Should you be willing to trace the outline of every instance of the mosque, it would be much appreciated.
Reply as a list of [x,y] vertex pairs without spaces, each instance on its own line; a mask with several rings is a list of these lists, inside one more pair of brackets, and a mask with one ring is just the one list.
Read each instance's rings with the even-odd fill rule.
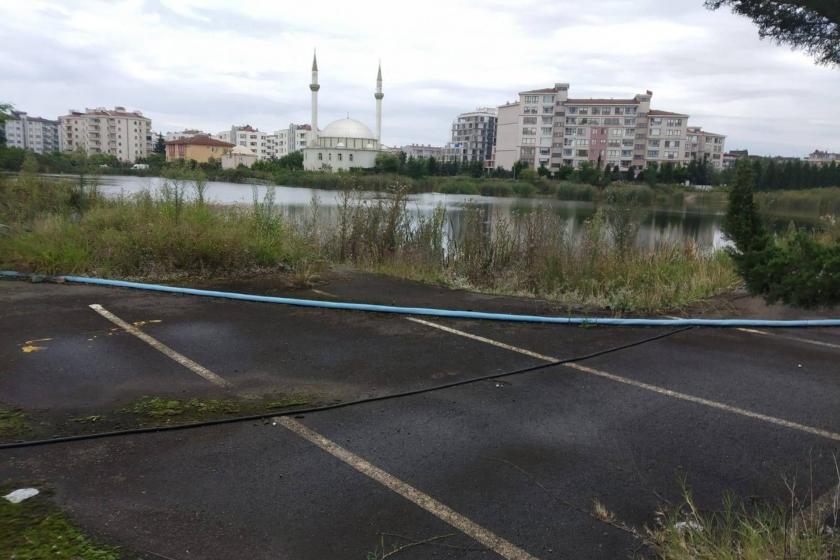
[[381,152],[381,123],[382,85],[381,64],[378,70],[375,96],[376,102],[376,131],[375,135],[363,122],[348,117],[331,122],[321,131],[318,127],[318,93],[319,89],[317,59],[313,55],[311,93],[311,123],[313,132],[308,146],[303,149],[304,158],[303,163],[304,169],[309,170],[339,171],[354,168],[374,168],[376,156]]

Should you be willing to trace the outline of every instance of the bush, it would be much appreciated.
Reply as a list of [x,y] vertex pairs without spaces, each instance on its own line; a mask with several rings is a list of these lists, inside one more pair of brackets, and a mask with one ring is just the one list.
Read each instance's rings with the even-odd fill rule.
[[725,233],[736,246],[730,253],[750,293],[763,296],[768,303],[780,302],[807,308],[840,304],[840,241],[835,240],[822,243],[800,230],[774,239],[768,233],[757,212],[753,197],[754,176],[752,166],[745,161],[739,162],[736,172],[736,182],[730,193],[729,206],[724,225]]

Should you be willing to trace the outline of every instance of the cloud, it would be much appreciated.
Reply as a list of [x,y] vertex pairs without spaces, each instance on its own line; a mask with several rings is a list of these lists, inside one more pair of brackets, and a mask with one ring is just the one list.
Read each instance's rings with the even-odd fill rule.
[[5,3],[0,38],[9,47],[0,51],[0,96],[32,114],[54,117],[72,108],[119,105],[140,109],[152,118],[154,129],[164,131],[190,127],[216,131],[247,122],[268,131],[309,120],[309,68],[313,47],[318,47],[321,85],[319,122],[323,125],[347,114],[373,124],[376,63],[382,58],[385,90],[383,140],[391,146],[414,142],[441,144],[448,139],[451,122],[457,113],[514,99],[518,91],[569,81],[574,97],[601,96],[626,97],[650,89],[654,91],[653,107],[692,114],[691,123],[728,135],[729,148],[746,147],[757,153],[805,154],[816,148],[840,150],[834,124],[840,121],[840,110],[830,92],[840,91],[840,70],[815,66],[807,56],[759,39],[753,23],[724,11],[708,12],[699,0],[598,0],[586,3],[575,1],[428,0],[423,3],[356,1],[351,6],[340,0],[321,0],[314,10],[307,4],[250,0],[79,0],[75,1],[35,0]]

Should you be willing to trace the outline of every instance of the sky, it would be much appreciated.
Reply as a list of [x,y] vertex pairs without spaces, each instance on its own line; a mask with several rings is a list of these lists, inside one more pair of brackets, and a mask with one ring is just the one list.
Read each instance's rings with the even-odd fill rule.
[[498,0],[427,0],[420,2],[351,0],[306,2],[298,0],[165,0],[87,1],[0,0],[0,99],[33,116],[55,118],[71,109],[121,105],[151,117],[153,130],[163,132],[194,128],[213,133],[246,123],[268,132],[310,120],[310,71],[313,49],[317,48],[319,68],[319,126],[349,115],[374,127],[376,69],[381,59],[384,86],[382,142],[390,146],[414,143],[442,145],[449,139],[451,123],[458,113],[515,100],[517,92],[568,82],[571,97],[628,97],[651,90],[653,108],[690,114],[689,125],[727,135],[727,149],[747,148],[754,154],[803,156],[817,148],[840,152],[840,68],[819,67],[804,53],[760,39],[753,23],[726,10],[706,11],[701,0]]

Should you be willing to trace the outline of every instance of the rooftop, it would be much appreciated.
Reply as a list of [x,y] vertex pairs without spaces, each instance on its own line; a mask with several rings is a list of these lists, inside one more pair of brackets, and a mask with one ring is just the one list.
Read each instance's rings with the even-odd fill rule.
[[649,116],[675,116],[688,118],[688,115],[680,113],[658,110],[651,109],[648,113]]
[[166,142],[167,145],[202,145],[207,146],[230,147],[235,146],[233,144],[212,138],[207,135],[202,134],[186,138],[183,138]]
[[560,90],[556,86],[551,88],[545,88],[539,89],[520,92],[520,94],[543,94],[556,93]]
[[117,117],[123,117],[148,118],[143,116],[142,112],[138,111],[126,111],[125,107],[117,106],[113,110],[102,107],[92,108],[85,108],[84,112],[71,109],[68,116],[78,116],[91,115]]
[[639,104],[638,99],[616,99],[592,98],[590,99],[568,99],[565,104],[572,104],[579,105],[577,104],[590,105],[614,105]]

